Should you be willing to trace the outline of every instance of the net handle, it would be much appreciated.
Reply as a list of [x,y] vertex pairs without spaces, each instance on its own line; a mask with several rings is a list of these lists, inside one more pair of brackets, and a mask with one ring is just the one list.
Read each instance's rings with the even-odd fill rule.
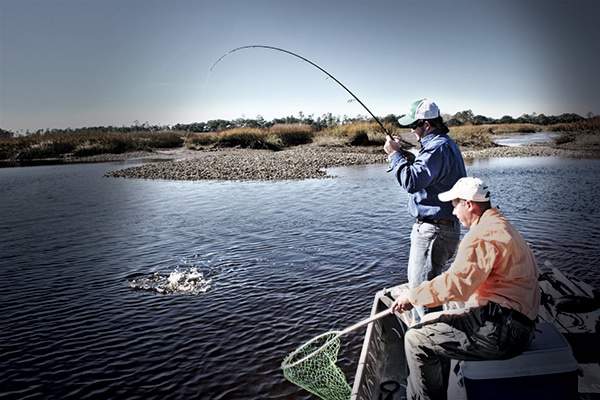
[[[282,365],[283,370],[294,367],[313,357],[322,351],[333,341],[341,336],[373,322],[388,315],[392,314],[391,307],[351,326],[341,331],[331,331],[320,335],[312,339],[290,354],[284,361]],[[314,351],[300,359],[290,364],[287,363],[290,358],[297,354],[300,349],[316,341],[322,337],[336,332],[336,335],[328,340],[320,347]]]
[[392,313],[391,308],[390,308],[376,314],[345,329],[338,334],[338,337],[344,335],[348,333],[371,323],[386,316],[391,314]]

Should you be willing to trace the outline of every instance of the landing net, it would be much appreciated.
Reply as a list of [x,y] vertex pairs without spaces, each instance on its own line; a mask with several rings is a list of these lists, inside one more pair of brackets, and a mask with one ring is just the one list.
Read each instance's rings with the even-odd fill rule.
[[331,331],[316,337],[289,354],[283,361],[281,365],[284,375],[289,381],[301,387],[324,400],[350,400],[352,390],[343,372],[336,364],[340,346],[339,331]]

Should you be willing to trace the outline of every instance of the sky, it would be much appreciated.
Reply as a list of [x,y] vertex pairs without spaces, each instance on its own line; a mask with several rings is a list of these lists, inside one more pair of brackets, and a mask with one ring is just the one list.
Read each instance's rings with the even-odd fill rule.
[[377,116],[406,114],[412,102],[425,97],[435,102],[445,115],[467,110],[493,118],[531,114],[559,115],[565,113],[600,115],[600,81],[599,77],[600,31],[596,28],[600,12],[600,1],[508,0],[358,0],[75,0],[0,0],[0,128],[17,132],[98,126],[128,126],[138,123],[160,125],[262,117],[269,120],[301,113],[318,117],[330,112],[339,117],[365,115],[369,113],[333,80],[312,65],[286,53],[260,48],[240,50],[229,54],[210,69],[220,57],[239,46],[262,45],[283,48],[312,61],[338,79]]

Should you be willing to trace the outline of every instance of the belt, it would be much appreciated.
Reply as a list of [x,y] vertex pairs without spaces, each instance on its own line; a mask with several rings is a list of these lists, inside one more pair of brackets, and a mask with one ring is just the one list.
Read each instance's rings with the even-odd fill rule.
[[535,326],[535,322],[523,314],[515,310],[505,307],[493,302],[489,302],[486,306],[481,307],[481,313],[484,320],[498,323],[502,324],[506,324],[510,320],[516,321],[521,324],[532,328]]
[[431,224],[449,226],[455,226],[456,222],[456,221],[442,219],[430,218],[423,218],[421,219],[417,218],[416,221],[417,224],[427,223]]

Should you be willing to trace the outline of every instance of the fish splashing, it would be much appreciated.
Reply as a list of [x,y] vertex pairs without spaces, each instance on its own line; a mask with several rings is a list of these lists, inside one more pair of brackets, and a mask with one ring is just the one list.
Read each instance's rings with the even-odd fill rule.
[[198,294],[205,293],[211,290],[211,286],[212,280],[205,278],[204,274],[195,267],[192,267],[182,270],[178,268],[166,275],[155,272],[149,277],[144,277],[131,280],[130,287],[136,290],[140,290],[151,291],[163,294]]

